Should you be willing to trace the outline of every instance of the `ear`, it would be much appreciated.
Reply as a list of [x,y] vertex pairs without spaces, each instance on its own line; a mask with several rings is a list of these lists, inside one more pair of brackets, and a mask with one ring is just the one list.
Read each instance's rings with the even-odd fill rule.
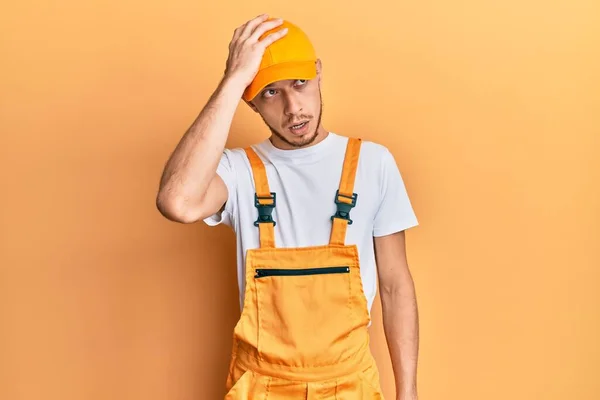
[[317,78],[319,82],[320,84],[322,80],[322,63],[320,59],[317,59],[315,63],[316,66]]

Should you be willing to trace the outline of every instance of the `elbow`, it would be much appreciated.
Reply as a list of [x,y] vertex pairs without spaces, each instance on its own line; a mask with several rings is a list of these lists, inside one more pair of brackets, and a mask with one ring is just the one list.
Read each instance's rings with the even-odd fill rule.
[[399,295],[400,295],[402,291],[399,284],[387,283],[386,284],[380,285],[379,292],[380,290],[380,296],[383,298],[394,298]]
[[202,217],[201,212],[188,204],[182,196],[167,195],[162,191],[157,195],[155,204],[159,212],[166,218],[171,221],[186,224],[190,224],[199,221]]
[[414,283],[408,270],[404,270],[406,273],[400,273],[386,274],[380,277],[379,288],[381,297],[390,298],[396,298],[411,294],[414,290]]

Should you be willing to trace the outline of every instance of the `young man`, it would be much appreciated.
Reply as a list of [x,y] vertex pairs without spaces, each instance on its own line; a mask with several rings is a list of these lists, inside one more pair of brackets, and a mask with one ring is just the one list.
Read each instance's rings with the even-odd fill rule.
[[[213,226],[224,222],[235,230],[237,237],[238,279],[242,312],[235,328],[226,399],[345,399],[382,399],[379,374],[369,349],[370,312],[379,279],[385,332],[393,366],[398,400],[417,400],[416,373],[418,346],[418,316],[413,283],[406,259],[404,230],[418,224],[393,156],[384,146],[339,135],[323,128],[321,90],[322,65],[305,33],[292,23],[260,15],[234,30],[224,76],[213,95],[179,143],[164,169],[156,204],[165,217],[184,224],[202,220]],[[240,98],[260,115],[273,134],[270,138],[245,149],[224,149],[230,126]]]

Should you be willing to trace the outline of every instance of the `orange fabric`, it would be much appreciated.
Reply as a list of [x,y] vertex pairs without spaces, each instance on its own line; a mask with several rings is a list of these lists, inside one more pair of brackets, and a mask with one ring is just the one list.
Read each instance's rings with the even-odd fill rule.
[[274,248],[275,244],[274,225],[270,223],[259,223],[259,230],[260,246],[263,248]]
[[[345,203],[349,203],[353,202],[350,198],[353,194],[355,179],[362,141],[358,138],[349,138],[345,156],[341,179],[339,189],[339,194],[344,196],[338,196],[338,200]],[[344,245],[348,223],[348,221],[343,219],[334,218],[330,241],[330,245]]]
[[[353,194],[356,172],[358,165],[358,161],[360,154],[360,150],[362,142],[360,138],[349,138],[345,156],[341,180],[340,182],[339,193],[349,197]],[[340,196],[339,201],[351,202],[347,199]]]
[[[259,198],[258,203],[265,205],[269,205],[273,204],[273,200],[260,198],[270,197],[270,191],[265,167],[262,161],[252,148],[248,147],[245,151],[252,167],[256,193]],[[259,230],[260,246],[270,248],[275,247],[275,243],[274,224],[270,223],[259,223]]]
[[346,231],[348,225],[348,221],[338,218],[334,218],[332,223],[332,227],[330,239],[330,245],[343,246],[345,242]]
[[[243,310],[234,330],[232,357],[226,387],[226,400],[268,399],[272,400],[329,399],[365,400],[383,399],[376,365],[369,348],[369,314],[362,284],[357,245],[344,245],[344,237],[337,238],[335,243],[317,246],[294,248],[263,247],[261,238],[261,248],[247,250],[246,259],[246,285]],[[348,146],[340,186],[352,194],[360,145],[360,141],[350,139]],[[345,233],[348,221],[333,218],[332,237]],[[264,173],[264,165],[257,163],[252,152],[247,152],[250,156],[255,180]],[[269,190],[259,179],[261,190]],[[273,225],[262,222],[259,227]]]
[[266,86],[276,81],[292,79],[306,79],[308,80],[316,78],[316,65],[317,57],[314,47],[306,34],[296,25],[284,19],[283,23],[275,28],[264,33],[259,39],[260,40],[273,33],[287,27],[288,33],[267,47],[261,61],[257,74],[251,83],[245,90],[243,97],[246,101],[250,101]]
[[[244,149],[249,160],[252,168],[254,181],[255,185],[255,191],[259,197],[267,197],[270,195],[270,191],[265,167],[261,159],[251,147],[247,147],[249,148]],[[270,204],[270,201],[261,201],[261,204]]]

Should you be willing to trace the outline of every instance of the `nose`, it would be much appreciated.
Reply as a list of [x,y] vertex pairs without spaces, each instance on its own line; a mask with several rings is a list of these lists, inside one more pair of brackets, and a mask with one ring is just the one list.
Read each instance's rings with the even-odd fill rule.
[[287,116],[297,115],[298,113],[299,115],[302,110],[302,106],[300,102],[300,99],[293,93],[289,93],[285,95],[285,99],[284,112]]

